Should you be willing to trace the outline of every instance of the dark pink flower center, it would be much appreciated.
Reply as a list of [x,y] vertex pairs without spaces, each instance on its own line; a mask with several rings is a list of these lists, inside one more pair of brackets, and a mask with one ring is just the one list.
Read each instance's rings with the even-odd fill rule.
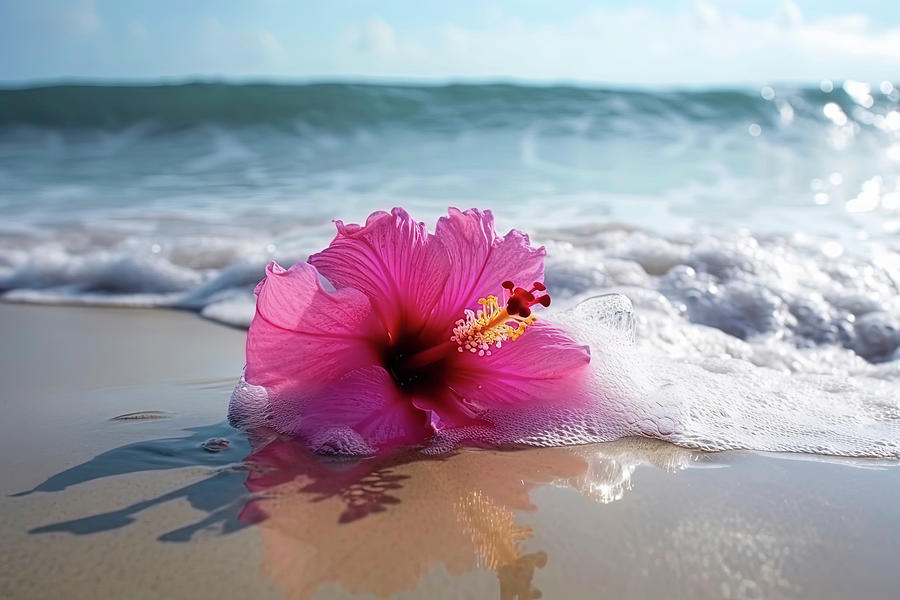
[[446,338],[442,333],[415,330],[411,328],[384,341],[379,349],[383,365],[400,389],[411,395],[433,395],[441,391],[445,386],[447,375],[453,371],[457,358],[452,347],[442,341]]
[[445,387],[447,375],[453,371],[460,354],[471,353],[480,356],[489,356],[504,343],[516,340],[536,319],[531,310],[534,305],[549,306],[550,298],[543,283],[535,282],[528,291],[510,281],[505,281],[502,285],[505,306],[501,306],[496,296],[490,296],[477,300],[481,307],[478,311],[466,310],[464,318],[457,321],[448,340],[445,332],[410,326],[399,332],[389,336],[379,349],[385,369],[390,373],[398,387],[411,394],[437,392]]

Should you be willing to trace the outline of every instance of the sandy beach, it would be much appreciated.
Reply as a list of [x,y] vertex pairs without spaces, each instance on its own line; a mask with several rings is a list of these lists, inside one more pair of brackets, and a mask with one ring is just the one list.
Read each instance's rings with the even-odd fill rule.
[[900,556],[898,495],[900,471],[886,462],[733,452],[708,455],[649,440],[629,439],[603,445],[511,451],[465,450],[435,459],[403,454],[359,461],[333,461],[310,456],[301,446],[259,432],[249,437],[223,422],[230,390],[242,367],[244,334],[182,312],[4,305],[0,305],[3,394],[0,595],[10,598],[194,598],[202,596],[277,598],[526,598],[540,590],[544,598],[795,598],[891,597],[897,590],[893,568]]

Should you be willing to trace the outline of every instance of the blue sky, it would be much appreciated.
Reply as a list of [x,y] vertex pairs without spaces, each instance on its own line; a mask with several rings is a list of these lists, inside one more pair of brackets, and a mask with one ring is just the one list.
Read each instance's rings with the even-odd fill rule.
[[580,0],[423,2],[416,0],[293,2],[285,0],[198,0],[190,2],[127,0],[0,0],[0,81],[19,82],[71,79],[180,79],[194,76],[278,80],[341,79],[524,80],[645,85],[695,85],[854,78],[873,81],[900,79],[900,1],[847,1],[721,0],[621,2],[585,2]]

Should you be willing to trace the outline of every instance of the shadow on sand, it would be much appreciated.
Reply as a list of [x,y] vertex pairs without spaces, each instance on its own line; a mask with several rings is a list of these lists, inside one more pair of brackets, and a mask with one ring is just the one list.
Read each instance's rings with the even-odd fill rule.
[[[267,518],[258,501],[270,491],[294,481],[306,482],[295,492],[311,503],[338,498],[345,508],[337,521],[345,524],[400,502],[394,494],[410,476],[393,473],[393,467],[416,460],[440,460],[409,451],[361,459],[339,459],[316,456],[299,443],[281,438],[267,431],[240,432],[224,423],[185,429],[190,435],[133,443],[105,452],[86,462],[52,476],[31,490],[18,493],[12,497],[23,497],[39,492],[61,492],[72,486],[123,474],[186,468],[209,469],[203,479],[160,496],[135,503],[117,510],[33,528],[29,533],[65,532],[82,535],[118,529],[134,522],[141,512],[173,500],[184,499],[195,509],[208,515],[197,523],[160,535],[159,541],[187,542],[199,531],[213,528],[226,535]],[[203,447],[209,439],[227,439],[229,443],[223,450],[212,452]]]
[[[54,476],[18,497],[43,492],[60,492],[75,485],[124,474],[185,468],[198,470],[199,481],[116,510],[38,527],[31,534],[57,532],[84,535],[118,529],[136,521],[144,510],[181,498],[205,515],[200,520],[157,536],[162,542],[188,542],[203,530],[225,535],[251,526],[258,528],[262,551],[261,570],[291,598],[309,599],[321,585],[332,582],[353,593],[365,591],[382,597],[413,588],[440,563],[452,577],[478,569],[494,572],[501,600],[540,598],[532,582],[537,570],[547,565],[548,555],[537,546],[533,528],[519,523],[519,515],[535,509],[530,492],[545,485],[568,488],[601,504],[616,501],[631,488],[631,475],[638,464],[651,464],[674,472],[694,460],[691,452],[650,440],[624,441],[596,446],[511,450],[464,450],[431,458],[415,448],[367,458],[337,458],[314,455],[301,443],[264,431],[240,432],[224,423],[187,429],[188,436],[127,444]],[[213,446],[220,452],[204,450],[205,440],[224,437],[231,443]]]
[[[225,423],[216,425],[188,428],[189,435],[134,443],[105,452],[86,462],[52,476],[33,489],[12,495],[17,498],[40,492],[59,492],[75,485],[123,474],[197,467],[210,469],[209,475],[200,481],[177,489],[158,497],[135,503],[117,510],[52,524],[32,529],[29,533],[65,532],[82,535],[117,529],[134,522],[139,513],[153,507],[173,500],[186,499],[193,508],[204,512],[207,516],[199,522],[161,535],[159,541],[187,542],[197,531],[216,526],[225,534],[245,527],[237,517],[243,506],[246,493],[243,483],[246,476],[245,467],[239,460],[249,452],[248,440]],[[229,436],[231,444],[225,451],[211,453],[202,447],[208,439]]]

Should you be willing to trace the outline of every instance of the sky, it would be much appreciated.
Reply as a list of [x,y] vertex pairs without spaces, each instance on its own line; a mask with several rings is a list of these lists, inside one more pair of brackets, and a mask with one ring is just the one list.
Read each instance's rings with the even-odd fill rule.
[[683,86],[852,79],[877,81],[900,79],[900,1],[683,0],[650,0],[643,2],[589,2],[578,0],[550,0],[425,2],[418,0],[300,2],[284,0],[0,0],[0,81],[9,84],[66,80],[177,80],[192,78],[293,81],[320,80],[497,80],[615,84],[645,86]]

